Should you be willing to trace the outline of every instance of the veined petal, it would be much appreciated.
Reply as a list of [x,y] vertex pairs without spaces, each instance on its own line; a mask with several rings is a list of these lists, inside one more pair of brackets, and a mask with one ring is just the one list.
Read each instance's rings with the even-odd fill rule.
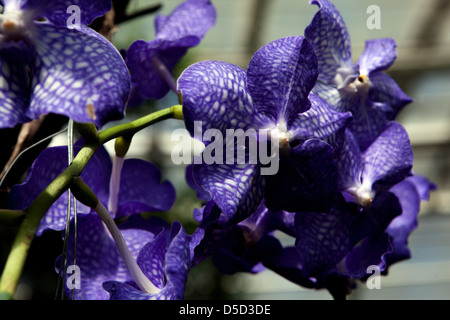
[[319,72],[319,79],[327,83],[331,82],[337,73],[338,68],[345,67],[349,67],[352,65],[351,54],[351,43],[349,34],[343,18],[331,2],[327,0],[313,0],[309,3],[318,5],[319,10],[315,15],[310,25],[305,30],[305,38],[310,42],[314,49],[318,58]]
[[28,122],[30,119],[24,115],[25,112],[29,104],[29,100],[27,84],[28,84],[28,78],[25,66],[23,64],[13,61],[9,61],[2,56],[6,53],[2,52],[0,59],[0,128],[13,127],[17,124],[20,123]]
[[311,46],[303,37],[288,37],[276,40],[264,46],[255,53],[250,61],[247,72],[248,84],[248,89],[252,97],[256,109],[260,112],[270,116],[277,121],[282,121],[287,123],[294,114],[304,112],[310,108],[310,103],[308,99],[308,94],[313,87],[317,78],[317,59]]
[[37,118],[40,114],[53,113],[66,115],[78,122],[93,122],[99,127],[110,121],[120,119],[124,116],[125,103],[128,97],[130,86],[129,74],[125,64],[120,54],[111,43],[94,31],[84,26],[77,30],[56,27],[48,24],[35,24],[40,32],[35,44],[37,56],[33,72],[31,104],[27,114],[30,118]]
[[[188,47],[174,45],[173,47],[161,48],[163,42],[160,38],[149,42],[138,40],[132,43],[128,50],[126,57],[126,62],[130,71],[133,90],[133,95],[141,96],[143,100],[150,99],[161,99],[170,89],[168,82],[162,77],[167,76],[160,74],[158,70],[158,63],[162,63],[168,72],[172,73],[174,67],[185,54]],[[142,101],[136,99],[137,103],[133,103],[131,106],[139,105]],[[155,59],[159,60],[157,63]]]
[[407,132],[398,122],[391,122],[386,125],[384,130],[380,135],[369,147],[363,154],[365,164],[365,168],[362,175],[363,183],[367,180],[372,185],[376,183],[391,185],[405,178],[409,173],[413,164],[413,152]]
[[104,289],[109,292],[110,296],[110,300],[151,300],[154,296],[147,293],[145,293],[134,287],[130,285],[121,282],[113,281],[107,281],[102,284]]
[[194,135],[194,121],[201,121],[201,129],[203,133],[208,129],[216,129],[223,133],[229,128],[240,128],[244,130],[248,128],[253,128],[257,129],[271,123],[254,109],[252,98],[247,90],[247,82],[246,73],[243,69],[229,63],[218,61],[202,61],[194,64],[187,68],[181,75],[178,80],[178,88],[181,92],[183,97],[183,113],[186,127],[193,137]]
[[183,227],[179,222],[175,221],[172,225],[171,236],[171,241],[165,256],[165,273],[167,281],[166,288],[169,287],[171,292],[168,291],[163,294],[165,297],[178,300],[183,299],[190,266],[190,258],[189,237]]
[[199,164],[193,166],[194,180],[207,191],[225,216],[229,223],[241,221],[250,215],[259,205],[263,199],[264,179],[260,173],[260,166],[256,164]]
[[[171,41],[181,41],[182,46],[192,46],[197,44],[200,40],[215,23],[216,17],[216,11],[210,0],[187,0],[176,7],[169,16],[158,15],[155,20],[156,32],[156,38]],[[196,43],[194,42],[183,44],[183,38],[187,38],[185,37],[197,38]]]
[[367,40],[365,49],[359,58],[358,63],[360,67],[360,73],[365,75],[369,75],[373,71],[385,70],[389,68],[394,62],[397,56],[396,47],[396,42],[391,38],[384,38],[378,39]]
[[325,213],[317,212],[304,212],[295,214],[296,242],[295,244],[302,258],[303,270],[306,274],[314,275],[315,272],[326,271],[326,269],[334,267],[350,250],[350,228],[355,218],[354,213],[351,208],[341,199],[332,207],[330,211]]
[[340,152],[339,157],[337,163],[339,175],[339,190],[343,191],[352,188],[359,187],[361,183],[362,173],[364,168],[364,164],[361,151],[356,140],[351,132],[347,129],[345,132],[345,141]]
[[140,251],[137,260],[138,265],[147,277],[157,288],[161,289],[165,286],[164,264],[166,249],[166,236],[165,232],[161,232],[151,241],[144,246]]
[[390,109],[386,116],[388,120],[394,120],[397,115],[402,109],[405,106],[414,100],[406,94],[402,90],[396,82],[388,75],[383,72],[379,71],[373,71],[370,75],[370,81],[372,84],[371,88],[369,91],[369,100],[376,102],[381,102],[389,105]]
[[210,201],[210,196],[208,192],[206,191],[195,182],[193,175],[193,164],[191,164],[186,166],[186,168],[185,179],[189,187],[195,191],[197,196],[200,200],[206,201]]
[[389,121],[388,116],[392,114],[392,110],[388,104],[379,102],[374,102],[366,97],[362,97],[356,94],[352,99],[341,101],[346,104],[352,114],[352,120],[349,124],[348,128],[352,131],[361,149],[364,150],[379,136]]
[[309,98],[311,102],[311,108],[307,111],[303,113],[297,114],[292,118],[292,122],[288,128],[289,132],[291,132],[293,136],[293,140],[298,140],[305,141],[314,138],[326,141],[336,149],[338,149],[344,140],[344,130],[351,120],[351,112],[337,112],[318,96],[310,93]]

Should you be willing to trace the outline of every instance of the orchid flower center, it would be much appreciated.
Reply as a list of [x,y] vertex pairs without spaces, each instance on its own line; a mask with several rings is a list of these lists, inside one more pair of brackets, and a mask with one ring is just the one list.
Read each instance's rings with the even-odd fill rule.
[[349,93],[355,93],[366,94],[371,84],[369,77],[367,72],[359,70],[359,66],[355,65],[351,67],[343,67],[338,69],[335,77],[332,81],[332,84],[336,85],[337,89],[342,92]]
[[0,15],[0,45],[6,42],[11,41],[27,40],[30,39],[31,32],[32,28],[32,19],[25,11],[20,9],[15,6],[11,5],[5,7],[5,11]]
[[356,191],[356,199],[359,204],[364,207],[370,206],[370,205],[372,202],[375,195],[375,192],[370,189],[372,188],[367,188],[367,186],[363,185]]
[[362,183],[364,184],[359,184],[346,190],[348,192],[355,197],[357,203],[363,207],[367,207],[370,206],[375,196],[375,192],[372,189],[371,183]]
[[286,149],[289,147],[289,143],[292,137],[292,133],[291,132],[287,130],[287,126],[285,122],[281,121],[273,128],[269,129],[269,134],[270,138],[273,143],[278,144],[278,148],[281,149]]

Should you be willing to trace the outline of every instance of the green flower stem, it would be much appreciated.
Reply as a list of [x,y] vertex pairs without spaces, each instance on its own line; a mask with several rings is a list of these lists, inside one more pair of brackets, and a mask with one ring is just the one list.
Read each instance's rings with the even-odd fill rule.
[[0,298],[12,298],[18,283],[31,243],[43,217],[52,204],[67,190],[73,178],[80,175],[87,164],[92,157],[99,146],[111,140],[121,136],[129,136],[153,124],[163,120],[172,118],[179,119],[183,119],[182,110],[181,105],[176,105],[169,108],[157,111],[148,115],[126,124],[122,124],[106,129],[98,133],[98,140],[95,142],[89,142],[82,148],[69,166],[44,189],[27,209],[25,217],[19,229],[4,267],[0,282]]
[[12,298],[16,288],[32,241],[39,225],[46,212],[50,207],[68,187],[72,177],[80,175],[85,166],[94,153],[98,146],[88,145],[82,148],[69,167],[49,184],[33,202],[26,211],[26,215],[19,229],[6,262],[0,282],[0,292],[4,292],[3,297],[8,297]]
[[183,118],[181,105],[176,105],[169,108],[163,109],[155,112],[126,124],[121,124],[104,130],[99,133],[99,142],[103,144],[113,139],[123,136],[131,136],[137,132],[153,124],[161,121],[167,119],[173,118],[182,120]]

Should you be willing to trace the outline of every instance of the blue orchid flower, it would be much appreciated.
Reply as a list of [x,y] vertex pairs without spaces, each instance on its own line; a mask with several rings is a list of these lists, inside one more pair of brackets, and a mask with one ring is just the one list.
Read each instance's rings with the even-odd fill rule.
[[[0,128],[13,127],[17,124],[27,122],[49,113],[65,115],[78,122],[92,122],[99,128],[109,121],[120,119],[124,116],[125,106],[130,91],[130,78],[126,65],[118,51],[109,41],[87,26],[95,18],[105,14],[111,7],[111,1],[105,0],[95,2],[82,0],[69,1],[57,0],[51,1],[3,0],[4,9],[0,17]],[[77,6],[81,9],[79,25],[67,24],[70,16],[67,12],[68,6]]]
[[[261,159],[245,161],[237,155],[234,162],[221,161],[194,163],[192,170],[195,183],[208,192],[231,223],[244,219],[256,209],[264,198],[268,207],[273,211],[282,210],[294,211],[309,208],[314,211],[330,205],[337,188],[337,173],[335,169],[335,155],[343,139],[345,127],[350,120],[350,114],[336,112],[317,96],[309,94],[317,78],[317,61],[312,48],[303,37],[286,37],[272,42],[264,46],[255,53],[246,71],[234,65],[219,61],[203,61],[190,66],[183,72],[178,80],[178,87],[183,97],[183,112],[186,127],[193,137],[201,140],[207,146],[203,152],[203,160],[218,143],[213,144],[207,135],[198,136],[197,131],[206,132],[212,131],[224,138],[229,130],[249,132],[249,138],[262,146],[269,141],[275,150],[279,150],[279,171],[263,173],[266,169]],[[215,152],[215,155],[231,152],[234,156],[244,149],[245,157],[255,156],[250,146],[241,146],[235,141],[224,143]]]
[[337,110],[342,112],[351,111],[353,119],[349,126],[362,150],[368,147],[383,129],[386,122],[393,120],[402,108],[412,101],[401,89],[391,77],[384,73],[394,62],[397,56],[395,40],[388,38],[367,40],[365,49],[356,63],[352,62],[350,37],[343,18],[331,2],[327,0],[314,0],[310,3],[318,5],[319,10],[315,15],[311,23],[305,30],[305,37],[311,43],[318,58],[319,75],[317,83],[312,91],[321,97]]

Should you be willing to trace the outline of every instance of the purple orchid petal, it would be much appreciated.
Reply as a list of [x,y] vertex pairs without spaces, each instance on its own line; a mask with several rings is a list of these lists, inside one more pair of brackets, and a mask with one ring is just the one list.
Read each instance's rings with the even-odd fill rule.
[[352,209],[342,201],[338,201],[328,213],[312,212],[296,213],[295,218],[295,225],[297,232],[295,244],[302,258],[302,268],[305,273],[311,275],[334,266],[347,254],[350,248],[350,238],[349,236],[352,223],[355,218]]
[[[216,14],[215,8],[209,0],[189,0],[182,3],[168,16],[158,15],[155,20],[156,30],[156,38],[148,42],[142,40],[138,40],[132,43],[127,53],[126,61],[131,74],[132,87],[132,91],[129,105],[133,107],[150,98],[159,99],[166,95],[170,89],[174,89],[169,84],[174,81],[172,77],[173,68],[187,52],[188,48],[198,45],[209,29],[215,24]],[[161,67],[168,74],[163,74],[159,71]]]
[[118,207],[117,213],[115,218],[121,217],[147,211],[169,211],[175,200],[175,189],[169,181],[161,182],[161,173],[158,167],[146,161],[139,159],[126,159],[121,172],[121,181],[119,190]]
[[[185,54],[188,48],[183,47],[178,47],[168,48],[164,50],[161,47],[162,40],[156,39],[150,42],[138,40],[132,43],[127,53],[126,62],[131,74],[132,90],[130,101],[132,107],[136,106],[147,99],[160,99],[165,96],[170,89],[174,89],[169,84],[174,81],[172,78],[172,72],[174,67]],[[159,72],[160,64],[167,74]]]
[[143,292],[128,284],[123,283],[114,281],[107,281],[102,284],[104,289],[109,292],[110,296],[110,300],[149,300],[153,298],[153,296]]
[[407,178],[404,180],[407,180],[414,184],[417,189],[418,192],[421,200],[426,201],[428,201],[430,197],[430,192],[437,189],[437,185],[431,182],[425,177],[420,175],[414,174],[414,175]]
[[202,221],[196,231],[192,234],[190,243],[191,259],[193,266],[203,261],[208,258],[212,258],[213,262],[220,271],[226,274],[232,274],[240,271],[256,273],[262,270],[261,260],[259,252],[254,251],[254,245],[264,236],[268,229],[272,228],[273,224],[271,220],[272,214],[262,205],[249,217],[237,225],[231,225],[224,227],[220,225],[221,211],[213,201],[209,201],[203,208],[203,216]]
[[386,230],[391,238],[393,248],[393,252],[387,256],[389,264],[392,264],[398,261],[410,258],[411,255],[408,246],[408,240],[409,236],[417,227],[418,223],[417,219],[420,209],[420,196],[414,183],[408,178],[394,186],[389,190],[392,192],[398,197],[402,210],[402,214],[393,219]]
[[[68,166],[67,153],[67,147],[54,147],[45,149],[38,157],[33,164],[25,180],[20,184],[13,187],[9,195],[8,201],[11,209],[26,209],[37,196]],[[102,201],[107,200],[107,195],[103,191],[108,187],[111,168],[110,157],[104,148],[99,148],[80,176],[98,197]],[[68,197],[68,192],[64,192],[51,206],[44,217],[36,233],[39,237],[45,231],[49,229],[56,230],[64,230],[66,223]],[[86,214],[90,212],[90,208],[78,202],[76,211],[80,214]],[[75,152],[78,152],[79,147],[75,146]]]
[[160,233],[140,251],[139,256],[137,262],[141,269],[153,284],[160,289],[164,288],[165,283],[164,276],[164,264],[166,249],[166,236],[164,232]]
[[360,241],[366,237],[383,233],[394,218],[398,216],[402,213],[402,208],[397,197],[391,192],[382,192],[376,195],[370,207],[366,208],[357,215],[351,227],[350,242],[352,247],[356,245]]
[[186,171],[185,176],[188,186],[196,192],[197,198],[206,201],[210,200],[211,198],[208,192],[201,187],[195,182],[193,174],[193,164],[191,164],[186,167]]
[[[171,229],[167,229],[167,232],[163,232],[159,234],[140,251],[138,259],[138,263],[143,271],[155,285],[162,289],[156,294],[152,294],[144,293],[133,286],[115,281],[106,281],[103,286],[111,295],[110,300],[148,300],[152,299],[163,300],[178,300],[183,299],[184,295],[185,285],[190,264],[189,238],[183,228],[178,222],[174,222]],[[171,243],[167,246],[167,241]]]
[[384,103],[376,103],[372,102],[368,99],[354,99],[359,101],[354,104],[353,105],[354,110],[350,110],[352,113],[352,121],[348,127],[352,132],[357,140],[361,150],[366,150],[382,132],[388,121],[387,115],[391,114],[391,110],[390,106]]
[[0,57],[0,128],[13,127],[17,124],[27,122],[31,120],[23,115],[28,107],[29,101],[26,84],[28,80],[26,69],[23,63],[14,61],[8,61],[11,59],[5,59],[6,52],[1,52]]
[[130,80],[127,68],[121,56],[111,43],[91,29],[83,27],[76,30],[56,27],[49,24],[37,24],[39,36],[35,41],[35,45],[37,57],[32,78],[32,93],[31,104],[27,114],[31,118],[36,118],[40,115],[51,112],[66,115],[78,122],[94,122],[99,128],[108,121],[120,119],[124,116],[124,106],[129,93]]
[[393,39],[389,38],[385,38],[381,39],[377,39],[367,40],[365,49],[359,58],[358,63],[360,67],[360,73],[366,75],[370,75],[370,73],[374,71],[385,70],[389,68],[394,62],[397,56],[396,47],[396,43]]
[[309,98],[311,102],[311,108],[306,112],[298,114],[294,117],[289,129],[295,139],[303,141],[311,138],[320,139],[326,141],[336,149],[339,149],[343,142],[345,128],[351,120],[351,113],[336,112],[322,99],[318,96],[310,93]]
[[376,102],[381,102],[387,104],[391,109],[386,116],[388,120],[393,120],[402,109],[405,106],[413,101],[413,99],[406,95],[394,80],[388,75],[380,71],[375,71],[370,74],[370,82],[373,84],[369,92],[369,100]]
[[264,180],[259,171],[260,167],[254,164],[197,164],[193,169],[195,181],[207,191],[208,191],[211,197],[222,211],[229,223],[236,222],[244,219],[252,213],[259,205],[263,198]]
[[[103,300],[108,299],[108,295],[106,291],[102,289],[101,285],[104,281],[112,279],[129,280],[130,276],[127,272],[125,265],[121,261],[120,255],[116,249],[114,244],[100,218],[95,213],[83,216],[79,216],[77,220],[77,250],[76,263],[82,273],[80,289],[74,289],[74,299],[79,300]],[[72,264],[73,258],[72,250],[69,250],[67,259],[68,264]],[[57,270],[60,270],[61,262],[61,256],[56,263]],[[73,248],[73,236],[69,240],[69,248]],[[70,298],[71,292],[65,285],[66,293]],[[71,228],[73,232],[73,221]]]
[[[197,42],[204,37],[208,30],[215,24],[216,16],[216,11],[210,0],[186,0],[173,10],[173,12],[168,16],[158,15],[155,20],[156,32],[156,38],[168,41],[179,41],[186,37],[194,37],[198,39]],[[189,43],[189,46],[196,45]]]
[[[196,131],[204,132],[208,129],[215,129],[224,132],[229,128],[240,128],[244,130],[248,128],[259,128],[271,123],[258,113],[255,109],[252,102],[252,98],[247,91],[247,85],[246,72],[242,69],[234,65],[225,62],[217,61],[202,61],[194,64],[187,68],[180,76],[178,80],[178,88],[181,92],[183,96],[183,113],[186,127],[193,137]],[[194,128],[194,121],[201,121],[201,129]]]
[[[183,299],[185,288],[190,267],[190,258],[189,237],[180,223],[176,221],[172,224],[171,237],[171,242],[166,254],[165,267],[165,272],[167,280],[166,286],[165,298],[178,300]],[[171,288],[170,292],[166,287]]]
[[[75,289],[74,295],[74,299],[79,300],[107,300],[110,294],[102,288],[102,283],[109,280],[122,281],[131,281],[132,277],[120,256],[115,244],[101,220],[95,213],[80,217],[77,222],[77,248],[76,263],[82,273],[80,289]],[[144,246],[148,242],[154,238],[154,234],[144,230],[136,229],[129,229],[125,230],[121,230],[123,237],[132,255],[137,258],[139,252]],[[69,264],[73,259],[73,252],[69,250],[67,260]],[[69,248],[73,248],[73,232],[70,232],[71,236],[69,240]],[[66,285],[66,293],[69,298],[71,295],[71,291]],[[143,219],[140,222],[145,225],[150,222]],[[59,258],[56,265],[58,270],[61,260]]]
[[310,108],[310,103],[308,99],[308,94],[314,85],[317,78],[317,59],[312,48],[306,40],[302,37],[288,37],[276,40],[264,46],[255,53],[250,61],[247,72],[248,85],[248,89],[253,99],[253,102],[258,111],[272,117],[277,123],[281,121],[287,124],[293,115],[306,111]]
[[348,125],[348,127],[357,139],[358,143],[362,150],[366,149],[378,136],[382,131],[389,120],[395,113],[392,107],[389,103],[389,98],[385,97],[383,101],[376,102],[371,99],[371,92],[377,89],[372,86],[368,92],[349,92],[337,89],[330,85],[324,84],[317,82],[312,92],[324,100],[334,109],[339,112],[351,112],[352,120]]
[[339,68],[352,66],[351,53],[351,46],[350,37],[344,21],[340,14],[336,9],[333,4],[326,0],[314,0],[309,3],[318,5],[319,10],[315,15],[310,25],[305,30],[305,37],[312,45],[318,57],[319,73],[319,79],[326,83],[330,83],[336,75]]
[[350,130],[347,129],[345,133],[345,141],[342,147],[341,151],[339,155],[338,165],[339,179],[339,190],[343,191],[351,188],[359,186],[361,183],[361,176],[364,169],[364,164],[361,151],[356,140]]
[[337,89],[334,85],[325,84],[318,81],[312,90],[312,95],[316,95],[323,99],[328,105],[334,109],[339,112],[345,112],[352,111],[351,106],[359,106],[361,102],[360,101],[360,97],[357,95],[346,94],[342,94],[342,91]]
[[371,185],[376,183],[387,184],[393,184],[405,178],[409,173],[413,164],[413,152],[409,138],[407,133],[403,126],[396,122],[391,122],[386,125],[385,129],[363,154],[365,166],[362,176],[363,183],[369,181]]
[[202,208],[202,216],[200,224],[196,230],[192,233],[190,241],[191,263],[194,266],[208,258],[210,258],[214,252],[216,252],[225,246],[225,235],[228,229],[226,228],[217,228],[217,224],[221,215],[221,211],[214,202],[215,201],[209,200]]
[[389,120],[395,113],[392,108],[387,97],[383,100],[387,102],[374,102],[370,97],[372,91],[377,89],[372,88],[367,92],[350,92],[339,90],[330,85],[318,82],[312,90],[313,94],[325,100],[327,104],[337,111],[342,113],[351,112],[352,118],[347,127],[352,131],[362,150],[366,149],[376,138],[382,131]]
[[111,9],[112,5],[111,0],[90,1],[86,0],[8,0],[3,0],[5,6],[14,5],[24,11],[32,12],[34,18],[46,17],[52,24],[60,26],[66,26],[68,20],[72,14],[72,11],[67,12],[69,7],[73,5],[80,7],[80,23],[87,26],[96,18],[102,16]]
[[382,234],[366,238],[361,241],[361,243],[354,247],[345,258],[345,264],[346,268],[345,275],[354,278],[364,278],[368,275],[367,271],[369,266],[377,265],[380,271],[384,271],[386,267],[386,262],[385,264],[386,257],[392,250],[392,248],[389,237],[386,233],[382,233]]
[[334,150],[329,144],[317,139],[310,139],[291,150],[291,154],[286,157],[281,156],[278,174],[267,176],[266,181],[265,196],[267,208],[272,211],[286,210],[291,212],[302,211],[328,211],[334,200],[335,194],[337,190],[337,172],[333,154]]

